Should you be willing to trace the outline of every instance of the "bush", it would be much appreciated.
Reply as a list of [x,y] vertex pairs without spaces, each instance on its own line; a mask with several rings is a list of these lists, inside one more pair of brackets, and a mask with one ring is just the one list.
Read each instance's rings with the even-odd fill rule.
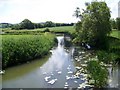
[[105,67],[101,66],[99,62],[97,61],[89,61],[87,65],[87,68],[88,72],[93,80],[96,81],[94,83],[95,87],[100,87],[100,88],[105,86],[107,82],[107,76],[108,78],[107,74],[108,76],[107,69]]
[[117,60],[117,58],[116,54],[104,51],[97,51],[97,55],[100,62],[101,61],[107,64],[110,64],[112,62],[113,64],[116,58]]
[[47,28],[43,31],[46,32],[50,32],[49,28]]
[[49,49],[53,46],[55,37],[53,37],[55,36],[50,34],[46,33],[48,34],[45,33],[44,35],[3,35],[2,44],[3,47],[2,48],[3,61],[2,62],[3,68],[7,68],[6,67],[15,65],[21,63],[29,61],[36,58],[41,57],[48,53]]

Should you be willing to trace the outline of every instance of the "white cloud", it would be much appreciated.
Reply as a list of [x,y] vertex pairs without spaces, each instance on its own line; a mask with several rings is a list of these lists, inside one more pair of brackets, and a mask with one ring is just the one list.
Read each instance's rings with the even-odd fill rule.
[[[0,0],[0,14],[1,12],[0,18],[1,18],[0,22],[1,22],[18,23],[22,21],[23,19],[27,18],[34,22],[43,22],[49,20],[56,22],[76,22],[76,21],[75,17],[72,16],[74,12],[76,7],[80,7],[81,9],[84,8],[84,4],[85,2],[89,2],[93,0]],[[117,17],[117,6],[118,0],[105,0],[110,8],[111,8],[112,13],[112,17]]]

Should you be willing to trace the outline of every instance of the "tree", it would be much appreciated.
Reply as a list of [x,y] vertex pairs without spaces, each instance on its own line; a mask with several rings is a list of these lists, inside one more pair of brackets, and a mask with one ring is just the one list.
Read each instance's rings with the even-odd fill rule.
[[45,23],[45,27],[54,27],[55,25],[56,24],[51,21],[46,21]]
[[120,30],[120,18],[116,18],[117,29]]
[[43,24],[39,23],[34,23],[35,28],[43,28],[45,26]]
[[21,25],[21,29],[34,29],[35,28],[33,23],[29,20],[28,19],[24,19],[20,24]]
[[112,19],[110,20],[112,29],[117,29],[117,27],[116,20],[114,19]]
[[14,24],[11,28],[12,30],[15,29],[13,30],[17,30],[21,29],[21,25],[19,24]]
[[81,15],[82,17],[80,10],[80,8],[78,6],[74,12],[74,15],[73,16],[77,17],[75,18],[80,18],[81,20]]
[[101,2],[96,1],[92,2],[90,3],[92,4],[87,4],[86,10],[84,10],[84,12],[82,14],[82,18],[81,22],[82,24],[81,29],[79,35],[80,33],[80,41],[90,45],[91,46],[96,48],[103,49],[107,47],[108,47],[107,44],[107,37],[109,34],[111,30],[110,17],[110,11],[106,3],[105,2]]

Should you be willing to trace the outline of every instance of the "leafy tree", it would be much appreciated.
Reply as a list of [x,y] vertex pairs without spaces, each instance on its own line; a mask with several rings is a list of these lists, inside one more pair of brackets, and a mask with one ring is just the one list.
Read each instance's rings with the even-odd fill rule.
[[97,48],[102,49],[106,48],[108,44],[107,43],[107,36],[110,32],[111,31],[110,16],[110,11],[106,3],[105,2],[101,2],[95,1],[93,2],[90,3],[92,4],[87,4],[87,7],[82,14],[82,20],[81,18],[82,27],[81,25],[78,27],[81,27],[80,34],[79,32],[80,36],[80,41],[88,44],[93,47]]
[[117,25],[115,20],[113,19],[110,20],[112,29],[117,29]]
[[45,27],[54,27],[55,25],[56,24],[51,21],[46,21],[45,23]]
[[21,25],[21,29],[34,29],[35,28],[33,23],[29,20],[28,19],[24,19],[20,24]]
[[116,18],[117,29],[120,30],[120,18]]
[[12,30],[15,29],[13,30],[17,30],[21,29],[21,25],[19,24],[14,24],[11,28]]
[[81,20],[82,16],[80,10],[80,8],[78,6],[74,12],[74,15],[73,16],[77,17],[75,18],[80,18]]
[[35,28],[43,28],[45,26],[43,24],[39,23],[34,23]]

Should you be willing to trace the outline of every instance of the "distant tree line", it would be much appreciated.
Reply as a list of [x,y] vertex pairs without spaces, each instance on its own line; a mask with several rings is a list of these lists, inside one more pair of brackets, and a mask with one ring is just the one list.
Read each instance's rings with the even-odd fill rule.
[[12,27],[12,24],[8,23],[0,23],[0,28],[8,28]]
[[111,22],[112,29],[116,29],[120,30],[120,18],[115,18],[117,19],[112,19],[110,20]]
[[16,29],[17,30],[22,29],[20,30],[25,29],[34,29],[39,28],[52,27],[66,26],[72,26],[75,24],[73,23],[68,24],[70,23],[55,23],[51,21],[47,21],[43,23],[34,23],[27,19],[24,19],[21,23],[17,24],[15,24],[10,28],[12,29]]

